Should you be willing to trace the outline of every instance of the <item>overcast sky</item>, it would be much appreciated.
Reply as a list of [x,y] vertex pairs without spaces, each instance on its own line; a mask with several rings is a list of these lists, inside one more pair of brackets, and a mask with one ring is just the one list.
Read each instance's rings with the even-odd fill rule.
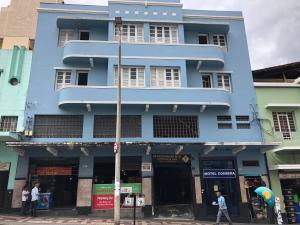
[[[201,9],[228,10],[242,10],[245,18],[246,29],[248,38],[248,42],[252,68],[256,69],[288,63],[298,61],[300,61],[300,43],[298,33],[300,36],[300,0],[182,0],[184,8]],[[65,0],[66,3],[93,4],[107,5],[107,0]],[[8,3],[10,0],[0,0],[0,6]]]

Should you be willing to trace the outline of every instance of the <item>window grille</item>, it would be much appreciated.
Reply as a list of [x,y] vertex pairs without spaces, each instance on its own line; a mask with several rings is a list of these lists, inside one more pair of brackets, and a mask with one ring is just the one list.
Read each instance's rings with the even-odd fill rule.
[[155,67],[151,67],[151,86],[154,87],[179,87],[181,86],[180,77],[180,72],[178,68],[171,68]]
[[219,115],[221,116],[217,116],[218,125],[218,129],[232,129],[232,119],[230,115]]
[[154,115],[153,120],[154,138],[195,138],[199,137],[198,124],[198,117],[196,116],[155,116]]
[[7,132],[15,132],[17,128],[18,117],[16,116],[2,116],[1,118],[0,131]]
[[[122,87],[144,87],[145,85],[145,68],[143,67],[122,67],[121,70],[122,83]],[[118,68],[116,65],[114,70],[115,78],[115,86],[119,85],[118,84]]]
[[233,90],[231,88],[231,83],[230,74],[226,74],[220,73],[217,75],[218,81],[218,88],[222,88],[227,90],[229,91]]
[[[143,42],[144,40],[143,28],[143,24],[126,24],[122,25],[122,41],[125,42]],[[119,41],[119,33],[118,29],[115,29],[115,41]]]
[[58,45],[61,47],[63,47],[65,43],[66,42],[70,40],[74,40],[75,38],[75,34],[74,30],[62,29],[59,32],[59,36]]
[[61,88],[66,87],[71,85],[71,71],[67,71],[57,70],[56,75],[56,90],[60,90]]
[[296,128],[294,118],[293,112],[274,112],[272,113],[274,125],[276,133],[277,132],[281,132],[284,139],[292,139],[292,132],[296,132]]
[[218,45],[226,48],[226,39],[225,35],[221,35],[221,34],[219,35],[215,34],[217,35],[213,35],[213,41],[214,45]]
[[34,137],[39,138],[80,138],[82,137],[83,127],[83,116],[81,115],[37,115],[36,117],[35,115],[34,128]]
[[237,125],[237,129],[249,129],[251,128],[249,116],[245,115],[237,115],[236,118]]
[[[94,138],[115,138],[116,134],[116,116],[114,115],[96,115],[94,118],[94,135],[93,133]],[[142,137],[142,125],[141,116],[137,115],[123,115],[121,121],[121,136],[124,138],[135,138]]]
[[178,27],[176,26],[167,26],[155,25],[151,25],[150,28],[150,42],[155,43],[178,43]]

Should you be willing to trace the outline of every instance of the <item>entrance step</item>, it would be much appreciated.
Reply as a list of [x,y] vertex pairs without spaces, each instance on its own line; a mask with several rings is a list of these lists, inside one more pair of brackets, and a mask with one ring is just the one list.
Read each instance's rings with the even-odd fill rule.
[[77,216],[77,212],[76,208],[54,208],[56,209],[44,210],[38,210],[37,213],[40,216],[45,216],[58,217],[62,216],[71,217]]
[[[104,218],[108,219],[112,219],[114,216],[114,210],[92,210],[92,214],[91,214],[88,216],[95,217]],[[127,208],[125,209],[121,209],[121,213],[120,215],[121,219],[132,219],[133,217],[133,209],[131,208]],[[136,211],[136,217],[137,219],[141,219],[145,216],[144,215],[142,211],[141,208],[137,208]]]
[[188,204],[178,204],[174,205],[170,205],[160,206],[156,207],[156,214],[158,218],[162,218],[189,219],[194,219],[193,210],[192,206]]

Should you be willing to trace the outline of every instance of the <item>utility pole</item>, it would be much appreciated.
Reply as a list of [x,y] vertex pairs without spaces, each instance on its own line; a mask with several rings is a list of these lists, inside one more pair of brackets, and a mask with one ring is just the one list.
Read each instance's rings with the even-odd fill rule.
[[122,82],[121,77],[121,55],[122,33],[122,18],[120,17],[115,17],[115,29],[118,30],[119,40],[119,52],[118,73],[118,77],[117,82],[118,80],[117,93],[117,108],[116,129],[116,140],[114,148],[115,156],[115,180],[114,201],[114,225],[120,225],[120,180],[121,158],[120,156],[121,152],[121,86]]

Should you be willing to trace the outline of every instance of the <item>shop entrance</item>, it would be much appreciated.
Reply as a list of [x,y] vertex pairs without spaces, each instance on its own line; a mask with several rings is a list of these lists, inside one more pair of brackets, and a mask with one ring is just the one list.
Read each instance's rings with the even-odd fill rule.
[[190,156],[186,155],[153,155],[154,184],[154,194],[155,212],[157,216],[176,216],[193,217],[192,210],[192,178],[190,160]]
[[212,202],[217,202],[216,192],[220,191],[225,198],[229,213],[232,216],[238,216],[238,197],[240,192],[239,187],[237,181],[237,177],[234,162],[233,160],[202,160],[200,162],[202,185],[202,190],[204,203],[206,206],[206,215],[210,217],[215,217],[218,211],[218,207],[212,205]]
[[0,174],[0,208],[3,208],[4,207],[5,199],[7,188],[9,175],[9,171],[1,171]]
[[44,159],[32,159],[30,162],[30,172],[29,177],[31,186],[36,182],[40,182],[40,202],[38,207],[39,209],[60,208],[72,208],[76,206],[77,194],[78,177],[79,161],[77,158],[55,158],[55,160],[51,161]]

